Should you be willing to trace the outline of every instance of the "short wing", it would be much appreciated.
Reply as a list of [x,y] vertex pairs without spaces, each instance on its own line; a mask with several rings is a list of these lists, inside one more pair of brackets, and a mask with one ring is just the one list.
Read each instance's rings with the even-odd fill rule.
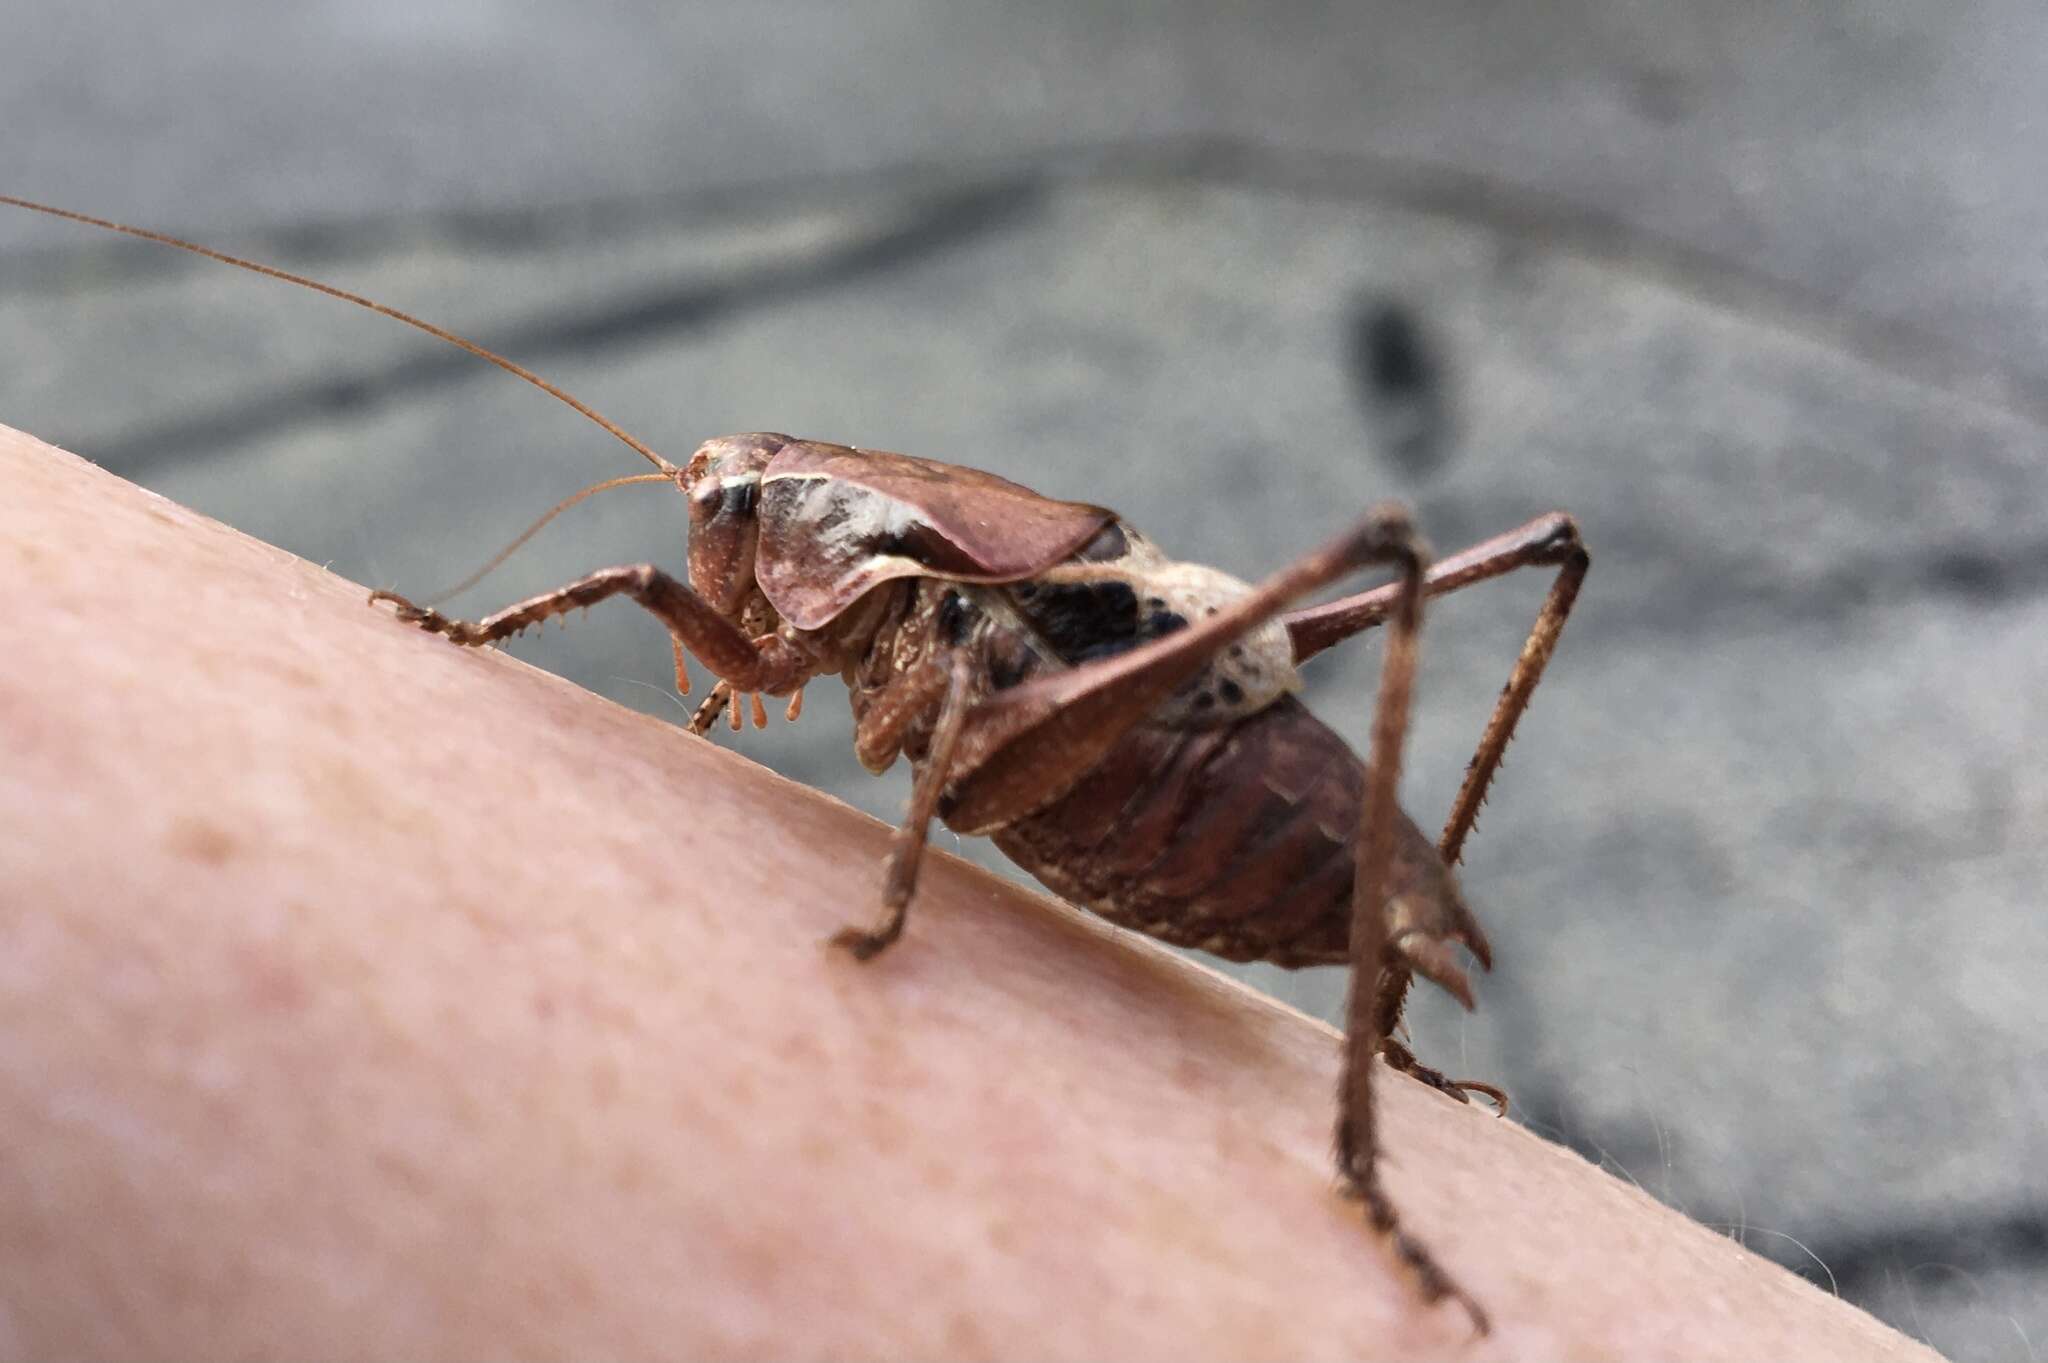
[[756,581],[780,616],[802,630],[823,627],[879,583],[902,577],[927,576],[968,582],[999,583],[1026,579],[1076,553],[1117,517],[1102,507],[1049,499],[994,474],[898,454],[795,440],[772,459],[761,480]]

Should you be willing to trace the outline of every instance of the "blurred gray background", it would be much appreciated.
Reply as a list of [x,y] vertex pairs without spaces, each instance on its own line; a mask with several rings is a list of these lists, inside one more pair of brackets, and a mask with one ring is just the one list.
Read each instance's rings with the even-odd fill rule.
[[[1444,550],[1561,506],[1578,514],[1595,555],[1590,583],[1471,847],[1466,883],[1498,946],[1475,1017],[1425,998],[1414,1023],[1423,1058],[1512,1089],[1519,1118],[1959,1358],[2034,1358],[2048,1339],[2048,1009],[2040,994],[2048,720],[2048,12],[2029,0],[1707,6],[1262,3],[502,4],[498,0],[15,4],[0,19],[0,190],[195,236],[366,292],[507,349],[680,459],[705,435],[765,427],[981,465],[1055,495],[1108,503],[1179,554],[1257,576],[1386,494],[1408,498]],[[0,417],[358,580],[425,595],[466,573],[555,497],[639,462],[539,394],[391,324],[224,268],[9,212],[0,215]],[[1436,824],[1546,584],[1533,574],[1449,597],[1433,612],[1405,801]],[[604,563],[681,558],[681,506],[647,490],[588,503],[460,604],[472,615]],[[515,649],[625,703],[681,719],[660,631],[622,607]],[[800,726],[719,738],[891,820],[906,786],[859,774],[842,704],[818,687]],[[1363,735],[1376,644],[1315,664],[1310,699],[1348,734]],[[1328,1017],[1342,975],[1253,976]]]

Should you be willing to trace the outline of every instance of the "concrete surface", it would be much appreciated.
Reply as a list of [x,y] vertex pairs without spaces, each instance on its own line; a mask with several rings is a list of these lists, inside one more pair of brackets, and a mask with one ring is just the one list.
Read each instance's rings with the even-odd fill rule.
[[[2031,972],[2043,955],[2043,664],[2048,661],[2048,235],[2037,165],[2048,18],[2028,5],[1743,7],[1677,17],[1622,4],[1536,11],[1376,6],[926,6],[511,10],[475,5],[214,6],[179,20],[80,6],[13,14],[0,79],[1,189],[181,231],[316,273],[502,345],[678,457],[709,433],[768,427],[958,460],[1115,507],[1182,554],[1255,575],[1379,495],[1408,496],[1445,549],[1562,505],[1580,516],[1596,556],[1590,584],[1473,845],[1467,882],[1499,949],[1471,1020],[1429,999],[1415,1021],[1424,1057],[1513,1089],[1523,1117],[1961,1358],[2027,1357],[2048,1332],[2048,1040]],[[637,462],[540,396],[383,322],[231,272],[0,214],[0,416],[353,577],[423,594],[465,573],[557,495]],[[1407,801],[1427,823],[1441,811],[1543,587],[1534,578],[1461,593],[1434,612]],[[681,509],[657,492],[620,492],[578,511],[461,604],[476,612],[601,563],[679,556]],[[659,633],[618,609],[520,650],[624,701],[677,714]],[[817,693],[801,726],[730,741],[889,818],[904,787],[858,775],[839,704]],[[1374,651],[1317,663],[1312,701],[1362,735]],[[1256,977],[1327,1015],[1341,976]]]

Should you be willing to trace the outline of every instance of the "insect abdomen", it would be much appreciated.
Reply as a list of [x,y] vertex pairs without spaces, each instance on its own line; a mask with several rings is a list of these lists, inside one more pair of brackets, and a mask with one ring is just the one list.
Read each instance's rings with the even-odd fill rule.
[[[1292,697],[1284,697],[1253,715],[1212,728],[1143,727],[1130,733],[1075,789],[1049,807],[992,835],[1004,853],[1057,893],[1123,926],[1233,960],[1266,960],[1286,967],[1347,962],[1353,864],[1365,770],[1347,744]],[[1394,895],[1416,882],[1447,877],[1426,837],[1404,816],[1398,818]]]

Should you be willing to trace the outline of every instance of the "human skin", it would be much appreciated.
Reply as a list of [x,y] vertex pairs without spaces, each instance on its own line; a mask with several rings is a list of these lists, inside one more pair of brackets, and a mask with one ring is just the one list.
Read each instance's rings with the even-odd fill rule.
[[934,852],[902,943],[866,966],[822,945],[834,928],[867,918],[889,830],[736,755],[492,652],[462,651],[367,607],[363,589],[0,427],[0,574],[9,613],[0,684],[0,1357],[1933,1358],[1934,1354],[1519,1127],[1382,1072],[1387,1184],[1412,1227],[1492,1312],[1494,1334],[1478,1340],[1456,1306],[1427,1307],[1334,1184],[1329,1146],[1338,1055],[1332,1031],[1144,941]]

